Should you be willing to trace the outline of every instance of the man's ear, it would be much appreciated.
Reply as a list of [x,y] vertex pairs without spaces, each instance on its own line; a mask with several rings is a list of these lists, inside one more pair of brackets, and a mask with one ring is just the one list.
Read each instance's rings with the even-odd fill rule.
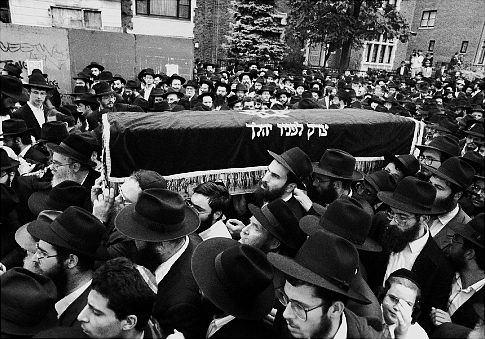
[[420,221],[423,223],[429,224],[430,218],[430,216],[428,215],[421,215],[420,217]]
[[78,172],[80,170],[81,166],[78,162],[75,162],[71,164],[71,167],[74,172]]
[[285,191],[286,193],[290,193],[294,191],[295,188],[297,188],[297,184],[295,183],[290,183],[286,185]]
[[332,303],[327,312],[327,316],[331,319],[340,319],[342,313],[344,312],[345,306],[342,301],[336,301]]
[[217,211],[215,212],[214,212],[213,216],[213,220],[211,221],[215,222],[215,221],[220,219],[222,216],[222,211]]
[[135,315],[128,315],[126,318],[121,321],[122,330],[127,331],[131,330],[131,329],[135,328],[135,327],[137,323],[137,316]]
[[474,259],[476,255],[476,253],[474,249],[467,249],[464,254],[465,259],[470,260]]
[[455,193],[453,197],[455,201],[457,201],[462,197],[463,193],[463,191],[458,191],[460,192]]
[[274,237],[273,236],[271,241],[270,241],[268,246],[269,250],[274,250],[278,248],[281,244],[281,242],[277,239]]
[[333,183],[333,187],[337,190],[343,189],[342,188],[342,181],[338,180],[335,180]]

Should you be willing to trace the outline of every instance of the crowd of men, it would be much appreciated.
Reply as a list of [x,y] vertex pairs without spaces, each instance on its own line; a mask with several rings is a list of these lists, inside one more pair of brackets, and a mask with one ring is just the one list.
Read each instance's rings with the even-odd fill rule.
[[[477,338],[485,336],[484,313],[485,256],[484,213],[485,188],[484,165],[484,80],[467,81],[459,72],[435,74],[435,78],[407,70],[405,63],[394,73],[331,76],[311,71],[295,77],[251,62],[247,69],[217,70],[212,63],[197,69],[195,79],[157,74],[150,68],[141,71],[137,80],[126,80],[94,62],[74,78],[73,104],[62,104],[59,93],[46,81],[47,76],[36,70],[22,83],[20,69],[7,64],[1,77],[1,241],[1,337],[74,338],[338,338]],[[139,168],[120,186],[108,183],[101,172],[102,114],[116,111],[153,112],[189,110],[275,110],[292,109],[334,109],[361,108],[419,119],[426,123],[426,138],[417,147],[419,154],[385,155],[386,167],[365,174],[356,170],[356,157],[341,149],[325,149],[320,159],[312,159],[297,146],[278,154],[268,149],[268,168],[252,194],[232,197],[222,181],[199,182],[188,198],[167,188],[167,180],[158,172]]]

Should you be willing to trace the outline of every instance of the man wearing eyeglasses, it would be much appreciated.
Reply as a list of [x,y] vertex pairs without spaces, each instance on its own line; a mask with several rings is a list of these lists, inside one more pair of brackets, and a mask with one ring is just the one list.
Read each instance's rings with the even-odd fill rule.
[[[268,259],[273,266],[285,274],[285,284],[276,291],[277,298],[284,308],[283,316],[286,322],[286,333],[281,333],[280,337],[309,338],[384,338],[384,332],[378,332],[368,325],[366,320],[358,316],[347,308],[346,304],[350,300],[363,304],[370,303],[367,299],[353,290],[350,286],[357,273],[359,264],[359,256],[354,246],[346,240],[323,230],[319,230],[309,236],[294,259],[275,253],[268,253]],[[411,322],[411,317],[403,312],[403,316],[399,318],[395,333],[397,338],[402,338],[406,334]],[[322,247],[327,250],[321,252]]]
[[431,172],[429,171],[429,167],[436,169],[446,160],[451,157],[460,155],[460,151],[458,139],[456,137],[449,135],[442,136],[435,137],[428,145],[417,145],[417,148],[421,150],[418,159],[421,165],[421,169],[416,176],[423,180],[428,180],[431,176]]
[[361,258],[367,270],[369,284],[376,294],[381,290],[385,282],[394,271],[403,268],[413,271],[416,275],[422,291],[421,314],[417,321],[428,333],[434,329],[429,316],[431,307],[446,307],[453,273],[443,253],[431,236],[427,225],[431,216],[441,214],[443,210],[439,210],[433,205],[436,195],[436,189],[431,183],[420,180],[412,176],[408,176],[401,180],[394,191],[382,191],[378,193],[378,198],[390,208],[387,216],[388,220],[384,220],[384,213],[378,213],[374,218],[374,224],[378,230],[376,234],[381,234],[381,243],[384,248],[383,253],[370,254]]

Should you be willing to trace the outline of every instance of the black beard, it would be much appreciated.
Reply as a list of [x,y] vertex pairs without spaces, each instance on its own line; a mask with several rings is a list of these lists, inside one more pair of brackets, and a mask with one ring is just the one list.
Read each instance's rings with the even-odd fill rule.
[[442,210],[446,211],[444,212],[449,212],[455,207],[455,203],[453,195],[451,195],[445,198],[446,199],[435,200],[434,205],[437,209]]
[[432,174],[430,171],[429,174],[427,174],[421,171],[419,171],[415,176],[419,179],[423,181],[429,181],[430,178]]
[[119,94],[122,92],[122,88],[113,88],[114,91]]
[[331,182],[329,186],[327,189],[323,189],[317,190],[313,185],[309,185],[308,190],[308,195],[311,200],[320,204],[324,206],[331,203],[337,199],[338,198],[338,194],[334,187],[332,183]]
[[261,181],[260,184],[253,194],[254,194],[255,200],[260,201],[266,202],[270,202],[279,198],[282,196],[286,188],[286,185],[278,189],[272,190],[271,191],[267,189],[261,187]]
[[420,223],[417,221],[413,227],[405,231],[400,230],[396,225],[392,225],[388,224],[382,235],[382,239],[381,244],[384,248],[394,253],[401,252],[406,246],[410,242],[414,240],[418,237],[420,228]]
[[11,148],[17,156],[21,151],[20,147],[17,143],[13,143],[11,147]]
[[459,272],[463,270],[466,266],[466,263],[464,258],[463,257],[463,253],[458,254],[460,255],[448,255],[448,257],[455,272]]
[[211,212],[208,216],[206,220],[200,222],[200,225],[198,229],[197,228],[197,233],[200,233],[208,229],[212,226],[213,222],[212,224],[214,213],[215,212]]
[[137,249],[137,252],[135,256],[135,261],[136,263],[145,267],[152,272],[155,272],[156,268],[160,265],[161,262],[159,258],[158,254],[156,250],[156,243],[147,243],[143,249]]
[[61,263],[58,262],[55,269],[50,272],[45,272],[41,271],[37,264],[33,266],[37,269],[42,272],[39,274],[42,274],[50,278],[56,286],[58,294],[58,300],[59,300],[66,296],[67,280],[67,272],[66,270]]

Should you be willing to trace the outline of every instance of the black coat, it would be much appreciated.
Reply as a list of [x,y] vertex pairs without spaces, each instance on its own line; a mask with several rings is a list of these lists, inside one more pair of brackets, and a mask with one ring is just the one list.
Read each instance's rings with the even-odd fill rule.
[[451,317],[452,322],[470,328],[474,328],[477,323],[479,318],[473,306],[475,304],[483,304],[485,300],[485,292],[484,287],[477,292],[472,295],[472,297],[459,307]]
[[[421,300],[420,304],[421,312],[418,322],[427,332],[434,328],[431,321],[430,315],[431,307],[446,310],[453,277],[453,271],[445,256],[431,236],[430,236],[421,252],[417,257],[412,269],[418,278],[421,286]],[[368,277],[368,284],[377,296],[382,292],[382,284],[386,270],[390,252],[384,251],[379,253],[372,253],[368,252],[360,258],[367,271]]]
[[152,314],[159,323],[161,327],[164,337],[171,333],[176,329],[184,334],[185,338],[204,338],[208,325],[206,318],[202,311],[201,302],[201,297],[198,286],[192,274],[191,267],[191,258],[196,246],[203,240],[197,235],[189,235],[189,245],[180,258],[176,261],[167,274],[158,284],[158,291]]
[[225,325],[212,335],[209,337],[210,339],[227,338],[275,338],[275,333],[271,325],[267,322],[263,320],[247,320],[236,318]]
[[[12,118],[21,119],[25,121],[28,128],[32,128],[32,134],[35,138],[37,141],[40,137],[41,133],[41,127],[37,121],[33,112],[28,104],[25,104],[16,111],[13,113]],[[47,111],[45,105],[44,107],[44,116],[47,122]]]
[[80,327],[81,323],[77,319],[78,316],[83,309],[87,303],[89,293],[91,289],[89,286],[79,297],[75,299],[61,315],[59,318],[59,325],[65,327]]

